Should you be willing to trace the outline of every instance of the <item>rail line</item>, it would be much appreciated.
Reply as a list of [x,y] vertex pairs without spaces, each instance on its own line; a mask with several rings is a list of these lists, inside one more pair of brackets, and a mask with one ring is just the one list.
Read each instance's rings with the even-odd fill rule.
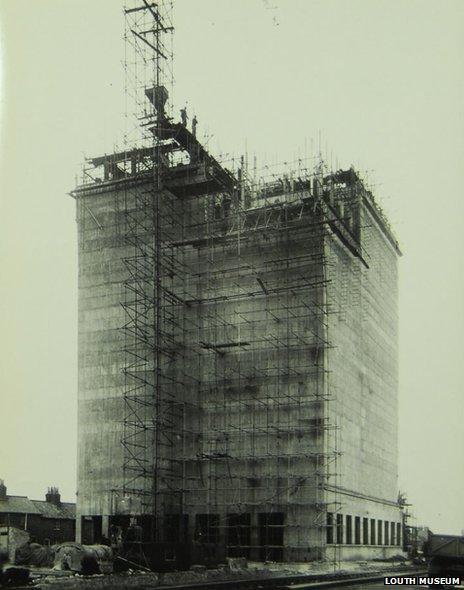
[[380,571],[363,574],[348,575],[332,574],[328,575],[312,574],[302,574],[286,576],[228,580],[224,581],[206,581],[189,584],[157,586],[157,590],[198,590],[202,589],[209,590],[240,590],[244,589],[253,590],[314,590],[320,588],[333,588],[357,583],[360,584],[381,581],[386,576],[400,575],[407,573],[413,575],[425,575],[427,571],[407,568],[390,571]]

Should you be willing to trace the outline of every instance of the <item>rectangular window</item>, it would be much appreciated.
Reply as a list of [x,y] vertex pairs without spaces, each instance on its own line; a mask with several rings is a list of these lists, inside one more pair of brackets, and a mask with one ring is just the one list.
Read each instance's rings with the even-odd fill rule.
[[337,540],[337,544],[343,544],[343,515],[341,514],[337,514],[336,520],[337,524],[336,530]]
[[282,561],[283,557],[284,533],[284,513],[277,512],[273,513],[258,513],[258,536],[260,548],[260,559],[263,561]]
[[163,520],[164,534],[164,540],[168,543],[179,543],[186,542],[188,531],[188,514],[166,514]]
[[327,544],[333,544],[334,540],[333,513],[329,512],[327,512],[326,533],[326,540]]
[[401,546],[402,542],[401,535],[401,524],[399,523],[396,524],[397,529],[396,542],[398,546]]
[[371,519],[370,522],[370,544],[372,545],[376,545],[376,523],[375,519]]
[[363,518],[363,543],[364,545],[368,545],[369,543],[369,522],[368,518]]
[[384,545],[389,545],[389,525],[388,521],[385,521],[384,524]]
[[360,517],[355,516],[355,544],[361,544],[361,526]]
[[352,516],[347,514],[346,519],[346,544],[352,544],[353,540],[352,539]]
[[207,543],[212,543],[217,544],[219,541],[219,514],[196,514],[196,524],[195,537],[198,542]]
[[391,545],[395,545],[396,544],[395,539],[395,532],[396,532],[395,528],[395,524],[396,523],[392,522],[390,524],[390,543]]
[[383,544],[382,531],[382,522],[383,521],[379,520],[377,522],[377,543],[378,545],[382,545]]
[[230,557],[249,557],[249,550],[251,542],[251,513],[243,513],[241,514],[228,514],[226,518],[226,535],[227,555]]

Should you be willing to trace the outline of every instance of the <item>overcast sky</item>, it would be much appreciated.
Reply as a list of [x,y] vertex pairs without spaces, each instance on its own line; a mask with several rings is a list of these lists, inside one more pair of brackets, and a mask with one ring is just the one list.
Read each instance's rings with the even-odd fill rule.
[[[463,189],[464,173],[464,1],[455,0],[177,0],[175,14],[176,107],[185,103],[198,116],[200,139],[205,134],[214,153],[256,153],[261,163],[287,161],[309,151],[320,140],[336,166],[354,165],[367,174],[398,235],[404,254],[400,263],[400,486],[412,503],[418,521],[440,532],[460,532],[464,527],[464,465],[464,353]],[[65,500],[75,499],[77,348],[77,258],[74,202],[68,194],[84,157],[109,152],[122,140],[124,104],[123,83],[123,17],[121,0],[0,0],[2,59],[0,173],[0,272],[0,472],[10,492],[40,499],[48,485],[59,485]]]

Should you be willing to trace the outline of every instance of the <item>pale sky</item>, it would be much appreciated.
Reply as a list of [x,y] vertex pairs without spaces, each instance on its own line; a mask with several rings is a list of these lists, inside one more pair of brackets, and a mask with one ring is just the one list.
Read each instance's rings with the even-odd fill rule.
[[[464,286],[464,200],[464,1],[454,0],[177,0],[175,14],[175,101],[198,115],[200,139],[206,132],[213,153],[256,153],[262,164],[289,161],[308,152],[319,137],[334,166],[355,166],[366,173],[399,238],[405,256],[400,260],[400,488],[407,494],[418,521],[439,532],[459,533],[464,527],[464,463],[464,356],[462,347]],[[0,310],[0,472],[10,492],[40,499],[48,485],[58,485],[65,500],[75,500],[77,350],[77,257],[74,201],[68,196],[84,156],[101,155],[121,143],[124,124],[122,0],[0,0],[2,62],[0,172],[0,249],[1,271]]]

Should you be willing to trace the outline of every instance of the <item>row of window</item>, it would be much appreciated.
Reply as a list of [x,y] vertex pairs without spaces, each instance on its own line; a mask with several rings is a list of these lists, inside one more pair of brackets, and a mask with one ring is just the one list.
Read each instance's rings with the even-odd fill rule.
[[402,542],[401,533],[401,523],[359,517],[350,515],[336,514],[328,512],[327,515],[326,540],[327,544],[370,545],[401,546]]
[[[197,514],[195,518],[195,539],[197,543],[203,543],[218,544],[220,540],[220,530],[225,527],[225,538],[227,557],[250,557],[250,551],[252,544],[251,536],[252,524],[252,513],[242,513],[240,514],[227,514],[225,520],[221,520],[219,514]],[[284,532],[284,513],[278,512],[271,513],[257,513],[257,528],[259,551],[259,559],[266,560],[279,561],[283,560]]]
[[[250,545],[250,537],[252,525],[250,513],[243,513],[239,514],[227,514],[222,522],[219,514],[197,514],[195,518],[195,536],[196,540],[209,543],[218,543],[219,541],[221,528],[225,528],[227,545]],[[278,512],[271,513],[258,513],[257,518],[259,545],[283,545],[284,513]]]

